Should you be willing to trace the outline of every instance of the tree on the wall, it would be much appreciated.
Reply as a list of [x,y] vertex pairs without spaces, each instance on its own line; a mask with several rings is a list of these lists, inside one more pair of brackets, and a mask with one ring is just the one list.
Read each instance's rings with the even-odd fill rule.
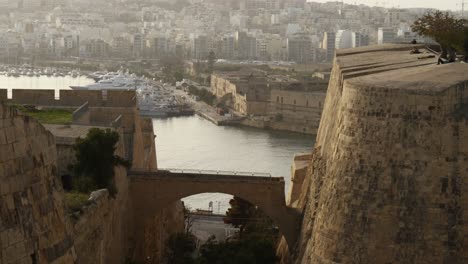
[[463,46],[464,24],[464,19],[457,19],[448,12],[434,11],[426,14],[415,21],[411,27],[413,31],[419,34],[419,35],[429,37],[438,42],[441,47],[442,52],[441,57],[453,61],[455,60],[455,53],[457,49],[461,50]]
[[213,51],[209,51],[211,52],[208,54],[207,62],[208,60],[208,73],[213,73],[214,69],[214,65],[216,61],[216,56],[214,52]]
[[249,222],[254,215],[256,211],[256,207],[247,201],[239,197],[235,196],[229,201],[230,207],[226,213],[226,217],[224,219],[224,223],[233,225],[234,227],[239,228],[239,234],[241,238],[245,227]]
[[130,167],[132,163],[116,155],[115,156],[116,146],[119,140],[119,134],[115,131],[108,129],[105,130],[94,128],[90,130],[85,138],[78,138],[74,147],[76,158],[76,162],[72,167],[74,174],[73,188],[81,192],[87,192],[101,188],[108,188],[111,195],[115,194],[117,191],[114,184],[114,170],[115,166],[121,166]]

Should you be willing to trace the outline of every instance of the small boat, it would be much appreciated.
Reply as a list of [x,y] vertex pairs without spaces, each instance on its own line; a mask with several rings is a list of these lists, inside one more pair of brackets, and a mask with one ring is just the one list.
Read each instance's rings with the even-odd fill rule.
[[19,77],[20,75],[21,74],[14,69],[10,70],[7,74],[7,76],[15,77]]
[[70,76],[73,78],[76,78],[80,76],[78,75],[80,75],[78,71],[74,70],[70,72]]

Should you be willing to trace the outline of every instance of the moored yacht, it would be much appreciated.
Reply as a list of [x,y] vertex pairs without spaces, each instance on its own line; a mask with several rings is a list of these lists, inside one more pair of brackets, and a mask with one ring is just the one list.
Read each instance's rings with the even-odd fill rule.
[[90,85],[82,86],[70,86],[70,88],[78,90],[135,90],[143,88],[150,84],[145,80],[134,76],[130,76],[126,74],[121,73],[113,77],[110,77],[114,75],[106,75],[109,77],[101,80],[96,83]]

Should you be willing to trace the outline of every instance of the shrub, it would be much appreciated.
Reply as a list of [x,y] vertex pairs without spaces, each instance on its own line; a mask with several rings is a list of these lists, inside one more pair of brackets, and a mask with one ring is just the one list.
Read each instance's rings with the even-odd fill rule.
[[93,128],[88,133],[85,139],[78,138],[74,147],[77,162],[72,167],[75,179],[73,189],[76,189],[82,192],[89,192],[96,189],[107,188],[111,196],[115,195],[117,191],[114,182],[114,170],[115,166],[123,166],[128,168],[132,165],[130,162],[114,154],[116,150],[116,145],[119,140],[119,134],[115,131],[108,129],[105,130]]
[[191,257],[196,248],[196,240],[195,236],[190,233],[177,233],[171,235],[166,242],[166,251],[167,263],[176,264],[186,264],[195,263],[195,260]]
[[73,192],[68,192],[70,193],[65,193],[65,204],[69,213],[72,213],[81,210],[82,207],[88,203],[89,195],[85,193]]
[[199,97],[202,101],[210,105],[212,105],[216,98],[217,97],[207,90],[203,89],[199,89],[194,86],[189,86],[189,87],[188,91],[190,95],[195,95]]

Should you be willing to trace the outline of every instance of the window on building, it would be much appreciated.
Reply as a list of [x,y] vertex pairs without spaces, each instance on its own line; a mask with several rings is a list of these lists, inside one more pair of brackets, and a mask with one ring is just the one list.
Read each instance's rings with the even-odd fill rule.
[[283,104],[283,97],[281,97],[281,104]]
[[307,99],[306,103],[306,107],[310,106],[309,105],[309,101]]
[[320,101],[318,102],[319,108],[321,108],[321,102]]
[[278,104],[279,102],[279,96],[277,96],[277,100],[276,100]]
[[296,105],[296,100],[294,100],[294,105]]

